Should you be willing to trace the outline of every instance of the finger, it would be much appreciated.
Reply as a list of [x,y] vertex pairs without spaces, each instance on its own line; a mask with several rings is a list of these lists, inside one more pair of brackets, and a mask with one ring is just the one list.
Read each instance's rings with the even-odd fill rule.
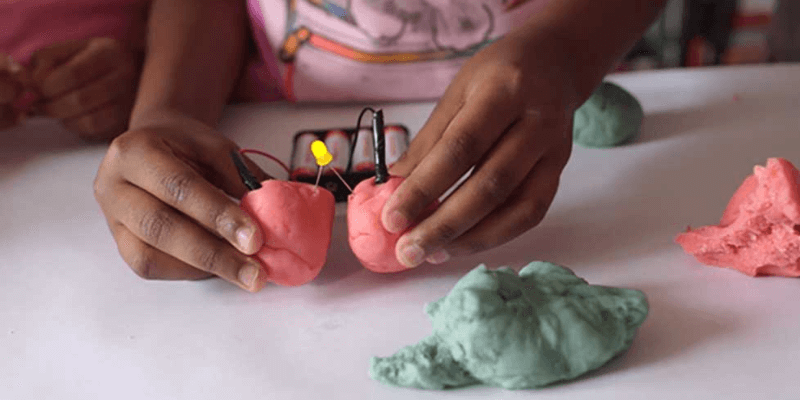
[[454,118],[464,105],[464,97],[460,86],[454,84],[449,86],[441,98],[438,102],[425,123],[421,129],[411,142],[408,149],[392,167],[389,171],[391,175],[398,176],[407,177],[440,138]]
[[0,74],[4,73],[12,76],[22,72],[22,66],[15,60],[11,57],[4,53],[0,53]]
[[[254,254],[261,248],[264,242],[263,235],[258,227],[245,212],[219,189],[213,186],[198,173],[196,169],[188,165],[169,147],[160,138],[148,139],[153,142],[142,147],[141,143],[131,144],[137,138],[129,136],[121,136],[112,143],[109,152],[110,157],[119,159],[120,167],[125,179],[196,221],[203,227],[225,239],[246,254]],[[208,148],[195,151],[198,155],[208,153]],[[200,165],[208,166],[201,160]]]
[[[12,80],[16,81],[19,86],[26,88],[31,84],[31,77],[28,69],[24,67],[18,62],[12,58],[8,57],[7,62],[5,70]],[[0,71],[4,71],[1,67]]]
[[9,72],[10,66],[11,68],[11,59],[7,54],[0,52],[0,73],[7,72]]
[[123,225],[119,224],[112,231],[120,254],[123,259],[140,278],[147,279],[170,280],[192,280],[206,278],[214,274],[193,267],[155,248],[144,242]]
[[76,132],[81,138],[89,140],[109,140],[124,132],[126,130],[129,119],[130,108],[126,104],[122,104],[115,102],[106,104],[95,110],[93,110],[86,114],[62,120],[63,125],[71,131]]
[[5,105],[12,104],[16,99],[19,95],[21,91],[19,85],[14,82],[6,75],[0,72],[0,104]]
[[[497,207],[505,202],[549,147],[541,133],[542,122],[538,113],[531,112],[518,121],[489,152],[468,179],[443,202],[439,209],[402,237],[396,247],[398,259],[405,265],[412,267],[419,265],[426,257],[442,250],[447,245],[471,228]],[[446,253],[440,253],[438,259],[446,258]]]
[[59,119],[64,119],[76,117],[98,108],[103,105],[118,99],[132,97],[132,73],[126,69],[116,69],[110,73],[82,87],[52,99],[42,104],[42,109],[48,116]]
[[32,78],[37,82],[41,82],[47,74],[57,67],[63,64],[80,52],[87,46],[88,40],[77,40],[59,43],[40,49],[32,54],[29,64],[29,68]]
[[387,231],[397,233],[407,229],[428,206],[437,199],[474,165],[491,147],[497,139],[511,124],[514,118],[510,96],[503,95],[501,88],[478,93],[469,100],[453,119],[439,140],[388,200],[382,212],[382,222]]
[[[249,190],[241,180],[230,156],[231,151],[241,151],[236,144],[220,135],[212,129],[196,121],[191,121],[195,124],[199,124],[198,131],[207,134],[198,134],[191,143],[187,153],[183,156],[184,161],[197,160],[192,166],[214,186],[219,188],[232,197],[239,199]],[[273,178],[264,171],[246,155],[241,156],[251,173],[260,181]],[[183,139],[181,143],[187,143]]]
[[444,257],[437,255],[433,257],[435,262],[437,257],[444,260],[449,256],[460,256],[478,253],[501,245],[508,242],[539,224],[546,214],[556,194],[559,185],[560,175],[566,161],[562,161],[555,158],[543,158],[534,168],[524,182],[505,204],[497,208],[478,224],[447,246]]
[[17,125],[18,120],[18,116],[16,112],[12,107],[0,105],[0,130],[4,130],[9,129]]
[[124,184],[118,191],[118,200],[110,205],[111,214],[119,217],[119,221],[136,236],[149,245],[164,252],[193,267],[216,275],[247,290],[254,291],[260,290],[265,282],[263,276],[265,272],[257,261],[239,252],[227,243],[211,234],[152,195],[130,184]]
[[33,115],[39,113],[37,104],[39,100],[38,95],[34,91],[26,90],[25,92],[21,91],[20,93],[12,103],[12,107],[19,113],[27,115],[29,114]]
[[[195,133],[191,140],[187,140],[182,136],[169,129],[155,127],[150,129],[155,131],[157,135],[169,140],[170,144],[168,151],[173,153],[179,157],[181,161],[202,176],[215,187],[221,189],[230,196],[239,199],[249,190],[241,181],[237,170],[230,157],[231,152],[240,150],[236,144],[221,135],[208,125],[193,119],[185,117],[178,117],[181,122],[178,131],[190,131]],[[256,178],[261,181],[272,178],[247,157],[243,156],[245,163]],[[165,121],[166,124],[174,123]]]
[[[239,199],[249,190],[242,181],[234,164],[230,157],[231,152],[240,150],[233,142],[220,135],[208,126],[197,121],[185,121],[189,128],[182,128],[198,132],[190,142],[181,137],[174,137],[171,143],[180,144],[181,148],[173,148],[169,150],[178,154],[180,159],[215,187],[221,189],[230,196]],[[248,168],[260,182],[272,178],[246,156],[242,156]],[[159,135],[166,138],[175,136],[172,131],[159,129]]]
[[[39,90],[44,98],[53,99],[68,92],[75,90],[114,70],[121,62],[120,57],[125,57],[114,40],[108,39],[97,39],[89,42],[86,47],[63,64],[57,67],[48,73],[40,73],[33,78],[39,85]],[[128,64],[123,60],[122,64]]]

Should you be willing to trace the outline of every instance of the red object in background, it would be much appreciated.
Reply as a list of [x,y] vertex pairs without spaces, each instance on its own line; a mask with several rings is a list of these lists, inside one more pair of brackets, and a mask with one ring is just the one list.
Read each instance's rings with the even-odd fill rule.
[[768,27],[770,23],[772,18],[771,14],[763,13],[758,14],[734,14],[732,21],[732,27],[735,29],[742,29],[763,28]]
[[713,60],[713,56],[714,50],[709,42],[704,37],[697,36],[688,41],[687,46],[686,67],[699,67],[709,65],[709,60]]
[[630,70],[630,66],[625,62],[621,62],[615,66],[612,70],[612,72],[627,72]]
[[764,62],[768,57],[768,49],[764,46],[752,45],[748,46],[732,46],[722,55],[722,63],[725,65],[731,65],[752,64]]
[[722,65],[732,65],[751,64],[765,62],[769,56],[769,51],[767,43],[767,30],[771,24],[772,15],[767,13],[760,13],[756,14],[735,14],[732,20],[733,31],[730,38],[730,44],[721,58]]

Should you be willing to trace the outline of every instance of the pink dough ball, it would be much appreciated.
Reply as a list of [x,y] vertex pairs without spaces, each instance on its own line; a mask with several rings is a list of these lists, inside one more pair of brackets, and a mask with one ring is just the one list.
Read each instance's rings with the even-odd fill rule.
[[[354,189],[348,200],[347,218],[348,222],[348,237],[351,249],[364,267],[374,272],[385,273],[399,272],[408,269],[397,260],[395,253],[396,242],[405,232],[393,234],[385,230],[381,221],[382,210],[386,202],[405,179],[401,177],[390,177],[386,183],[376,185],[373,178],[361,182]],[[430,215],[438,205],[437,201],[426,211],[425,215]]]
[[242,200],[240,207],[259,223],[264,236],[264,245],[255,256],[261,263],[270,281],[281,286],[299,286],[311,281],[318,275],[326,261],[327,252],[330,245],[334,216],[334,197],[330,191],[305,183],[268,180],[263,182],[261,188],[247,193]]

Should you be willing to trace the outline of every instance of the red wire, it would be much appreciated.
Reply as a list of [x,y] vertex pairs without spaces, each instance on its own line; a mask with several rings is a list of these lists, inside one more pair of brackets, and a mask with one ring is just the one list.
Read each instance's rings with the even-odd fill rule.
[[266,157],[274,162],[278,164],[289,174],[290,170],[288,166],[276,157],[268,153],[257,150],[251,149],[241,149],[239,154],[244,154],[248,153],[257,154]]

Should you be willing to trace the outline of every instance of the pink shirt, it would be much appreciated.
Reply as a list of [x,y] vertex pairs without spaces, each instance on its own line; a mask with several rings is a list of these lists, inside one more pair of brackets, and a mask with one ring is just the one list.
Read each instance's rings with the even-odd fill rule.
[[381,101],[431,99],[439,97],[467,58],[520,24],[532,13],[543,5],[543,0],[247,0],[254,37],[262,57],[250,67],[250,76],[262,99],[272,99],[278,94],[295,101]]
[[0,51],[9,55],[18,62],[26,64],[34,52],[43,47],[64,41],[85,39],[92,37],[110,37],[119,40],[137,50],[144,49],[145,31],[149,0],[0,0]]

